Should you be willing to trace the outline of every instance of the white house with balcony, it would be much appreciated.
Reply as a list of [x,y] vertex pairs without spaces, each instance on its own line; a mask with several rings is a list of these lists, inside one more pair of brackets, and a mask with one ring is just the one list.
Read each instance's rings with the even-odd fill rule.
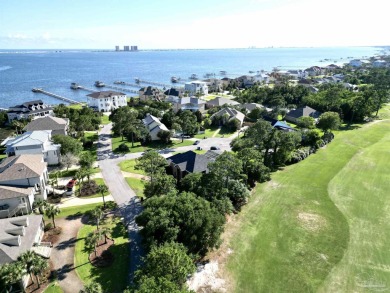
[[188,110],[194,112],[198,111],[203,112],[205,111],[205,107],[206,101],[202,99],[194,97],[180,97],[170,96],[166,98],[166,102],[168,102],[172,104],[173,111],[176,113],[180,110]]
[[44,161],[48,163],[48,165],[56,165],[60,163],[60,157],[61,159],[60,150],[61,146],[58,144],[54,144],[51,140],[51,130],[46,130],[42,131],[30,131],[18,136],[9,138],[2,142],[2,145],[6,146],[5,152],[8,156],[12,156],[26,154],[43,154],[44,158]]
[[[21,154],[23,155],[14,156],[3,159],[0,164],[0,186],[5,187],[15,187],[25,189],[33,186],[34,192],[34,200],[39,198],[45,200],[47,199],[47,187],[48,177],[47,164],[44,160],[42,154]],[[26,192],[29,196],[31,195],[27,190]],[[17,192],[21,192],[21,190],[17,190]],[[31,206],[33,202],[30,202]]]
[[99,112],[109,112],[114,110],[120,107],[128,105],[127,104],[127,98],[126,94],[120,92],[112,91],[102,91],[100,92],[95,92],[87,95],[87,100],[88,106]]
[[160,140],[160,139],[157,134],[161,131],[169,131],[169,129],[156,117],[150,114],[147,114],[145,118],[141,121],[143,121],[143,123],[148,130],[151,140]]
[[185,83],[185,85],[184,90],[190,94],[188,95],[192,95],[192,96],[197,94],[206,95],[208,94],[208,87],[207,82],[199,81],[192,81]]
[[7,113],[9,123],[10,122],[11,122],[16,119],[16,120],[27,119],[33,119],[53,115],[53,108],[50,106],[46,104],[41,100],[34,100],[36,101],[31,101],[22,103],[22,104],[10,107]]

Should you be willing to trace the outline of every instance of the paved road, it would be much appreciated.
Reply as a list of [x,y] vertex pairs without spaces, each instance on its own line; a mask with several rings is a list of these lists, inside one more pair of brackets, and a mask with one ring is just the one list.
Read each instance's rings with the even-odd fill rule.
[[[117,165],[119,160],[109,159],[100,160],[99,163],[103,176],[112,196],[117,203],[124,221],[128,228],[130,243],[130,259],[129,280],[132,281],[136,270],[140,263],[143,253],[141,245],[141,238],[139,234],[139,228],[135,222],[135,218],[142,210],[142,206],[135,193],[129,186],[122,175],[119,167]],[[111,141],[110,137],[111,129],[111,123],[103,127],[99,135],[99,140],[100,146],[98,151],[98,155],[103,153],[109,155],[114,158],[111,151]]]
[[74,261],[75,246],[77,241],[77,234],[82,225],[81,217],[75,217],[77,218],[66,219],[64,218],[56,220],[56,225],[62,228],[62,232],[59,237],[58,241],[53,247],[51,255],[51,260],[53,264],[53,270],[57,271],[58,283],[65,293],[70,293],[79,292],[83,287],[83,283],[75,272]]

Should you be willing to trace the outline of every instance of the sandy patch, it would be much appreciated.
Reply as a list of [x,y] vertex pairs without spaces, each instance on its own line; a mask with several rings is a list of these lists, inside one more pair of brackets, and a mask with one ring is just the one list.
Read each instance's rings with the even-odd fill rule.
[[187,281],[188,288],[198,293],[221,292],[227,292],[224,287],[225,281],[218,277],[218,262],[212,261],[206,264],[197,264],[197,270],[193,276]]
[[302,227],[307,230],[312,232],[316,232],[320,230],[326,223],[325,219],[322,217],[316,214],[308,213],[303,213],[303,212],[298,214],[298,219]]

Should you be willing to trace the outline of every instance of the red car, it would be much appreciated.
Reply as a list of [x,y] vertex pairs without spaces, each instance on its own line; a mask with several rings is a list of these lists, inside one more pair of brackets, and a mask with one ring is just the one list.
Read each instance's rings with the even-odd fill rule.
[[72,189],[77,182],[77,180],[73,179],[71,180],[67,183],[66,188],[71,189]]

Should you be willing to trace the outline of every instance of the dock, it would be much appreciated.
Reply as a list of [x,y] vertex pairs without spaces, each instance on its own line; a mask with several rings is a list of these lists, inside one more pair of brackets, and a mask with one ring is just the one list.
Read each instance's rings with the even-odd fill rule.
[[117,86],[106,85],[103,87],[107,87],[107,88],[116,90],[124,92],[128,92],[136,94],[139,94],[139,91],[126,88],[117,87]]
[[95,90],[88,88],[87,88],[76,83],[72,83],[70,87],[70,88],[75,90],[79,89],[89,92],[96,92]]
[[82,104],[81,102],[64,97],[56,94],[45,91],[41,88],[34,88],[31,90],[35,93],[40,93],[53,97],[71,104]]
[[114,84],[120,85],[124,85],[137,88],[140,88],[140,85],[139,84],[135,84],[122,81],[115,81]]
[[172,84],[167,84],[156,82],[149,81],[138,79],[140,78],[136,78],[135,81],[136,83],[140,84],[140,83],[152,85],[165,88],[166,89],[168,88],[183,89],[182,87],[177,87],[170,85]]

